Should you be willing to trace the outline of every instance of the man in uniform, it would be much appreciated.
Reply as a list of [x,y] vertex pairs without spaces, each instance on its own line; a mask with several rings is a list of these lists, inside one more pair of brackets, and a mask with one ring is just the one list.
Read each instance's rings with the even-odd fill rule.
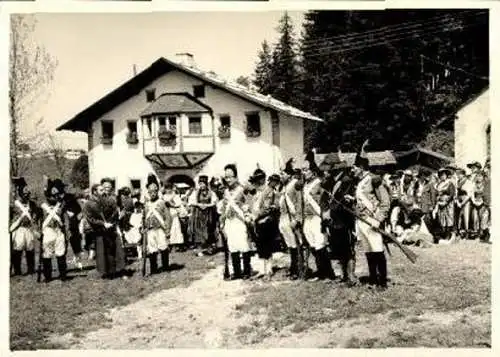
[[299,217],[303,214],[299,210],[301,206],[299,196],[302,191],[295,189],[298,181],[293,166],[293,158],[288,160],[281,174],[282,186],[279,201],[280,214],[279,223],[279,228],[290,254],[290,260],[289,275],[290,279],[295,280],[298,278],[299,270],[298,264],[299,260],[300,246],[302,242],[301,236],[298,230]]
[[11,236],[11,260],[14,271],[14,275],[17,276],[22,274],[21,264],[23,251],[26,251],[26,261],[28,270],[28,274],[34,274],[35,270],[35,242],[36,238],[39,234],[39,227],[41,215],[40,209],[33,200],[29,199],[31,194],[24,177],[13,178],[13,183],[15,187],[16,194],[16,198],[10,208],[11,223],[9,228],[9,232]]
[[307,158],[303,167],[303,171],[305,182],[302,192],[304,203],[304,207],[303,211],[304,219],[303,227],[305,238],[313,250],[312,251],[315,258],[317,273],[314,280],[320,279],[321,280],[327,279],[334,280],[335,276],[327,249],[328,241],[322,226],[322,211],[319,203],[323,190],[321,187],[321,181],[319,177],[320,172],[314,160],[314,154],[310,153]]
[[169,265],[169,242],[172,223],[172,217],[169,209],[164,201],[159,196],[159,183],[154,174],[150,174],[147,179],[147,183],[146,187],[148,191],[148,195],[149,199],[146,203],[144,212],[146,221],[146,225],[147,255],[150,262],[151,273],[156,275],[159,271],[158,266],[158,252],[161,257],[162,270],[167,272]]
[[64,185],[61,180],[57,179],[53,180],[48,179],[45,190],[46,202],[41,205],[43,213],[42,230],[42,240],[43,274],[46,282],[52,281],[52,257],[56,257],[60,280],[64,281],[67,279],[66,244],[66,240],[68,236],[69,224],[68,216],[61,198],[64,191]]
[[[250,222],[250,217],[244,213],[243,205],[247,204],[243,186],[238,181],[238,173],[235,164],[229,164],[224,167],[225,174],[224,179],[227,185],[221,207],[221,211],[220,224],[227,239],[228,249],[231,255],[231,259],[233,268],[233,274],[230,280],[242,279],[248,279],[251,275],[251,262],[250,258],[251,246],[251,242],[249,238],[248,226]],[[243,258],[243,273],[241,267],[241,258]]]
[[368,264],[370,285],[376,285],[382,288],[387,288],[387,264],[384,249],[384,242],[382,234],[378,233],[373,227],[380,227],[387,217],[390,206],[390,197],[387,190],[382,184],[382,179],[377,176],[377,179],[373,180],[374,176],[369,173],[369,161],[364,154],[364,148],[367,144],[367,140],[362,148],[361,153],[358,153],[355,160],[355,171],[360,180],[356,188],[355,196],[357,212],[360,218],[356,220],[356,233],[364,248]]
[[356,185],[354,179],[349,173],[347,164],[344,162],[339,162],[332,167],[332,173],[335,180],[330,195],[334,198],[329,200],[328,213],[329,218],[327,222],[329,229],[332,254],[334,259],[338,259],[342,267],[343,278],[341,279],[349,286],[353,286],[356,284],[354,275],[355,267],[355,248],[356,238],[353,233],[355,219],[353,215],[344,208],[347,208],[353,211],[355,190]]
[[82,210],[80,204],[77,199],[75,195],[68,193],[64,189],[61,194],[60,199],[62,201],[64,210],[66,212],[68,220],[68,225],[69,241],[72,248],[73,253],[75,257],[74,261],[78,269],[82,269],[83,250],[82,243],[82,236],[79,229],[80,221],[82,218]]

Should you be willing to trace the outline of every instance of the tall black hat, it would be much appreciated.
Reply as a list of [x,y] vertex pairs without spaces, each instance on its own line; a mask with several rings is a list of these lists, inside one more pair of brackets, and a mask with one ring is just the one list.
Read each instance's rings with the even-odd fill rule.
[[368,168],[369,166],[369,162],[365,149],[369,142],[368,138],[363,144],[360,149],[360,150],[356,155],[354,163],[354,165],[363,168]]
[[295,159],[291,158],[286,162],[285,167],[283,171],[287,174],[289,175],[293,175],[295,171],[293,166],[294,160]]
[[159,183],[157,177],[152,173],[150,173],[147,178],[146,188],[147,187],[148,188],[151,186],[149,185],[155,184],[159,189]]
[[309,169],[316,174],[320,174],[320,170],[316,163],[315,158],[315,154],[312,150],[308,152],[305,158],[305,162],[306,160],[309,164]]
[[16,177],[12,178],[13,185],[15,186],[17,190],[21,190],[25,188],[27,185],[26,181],[24,177]]
[[208,176],[206,175],[200,175],[198,178],[198,182],[201,183],[209,184],[208,183]]

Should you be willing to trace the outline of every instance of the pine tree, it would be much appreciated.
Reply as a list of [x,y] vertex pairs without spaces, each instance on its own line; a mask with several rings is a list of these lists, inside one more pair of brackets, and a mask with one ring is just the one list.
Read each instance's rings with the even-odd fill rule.
[[271,86],[271,75],[272,59],[271,50],[267,42],[268,41],[264,41],[258,55],[259,60],[256,66],[255,72],[254,76],[255,78],[253,82],[256,87],[260,93],[267,95],[272,91]]

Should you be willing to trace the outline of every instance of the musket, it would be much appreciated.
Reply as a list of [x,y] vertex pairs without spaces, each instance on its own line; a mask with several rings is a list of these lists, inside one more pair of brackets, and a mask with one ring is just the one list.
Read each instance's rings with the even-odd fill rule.
[[147,250],[147,242],[146,221],[146,212],[145,207],[146,209],[146,205],[145,203],[142,209],[142,225],[141,229],[142,243],[142,276],[145,277],[146,275]]
[[229,252],[228,247],[227,238],[221,226],[220,221],[220,216],[217,224],[217,228],[222,242],[224,254],[224,269],[223,278],[227,280],[230,276],[229,267]]
[[352,215],[357,219],[361,221],[370,226],[370,228],[383,236],[387,238],[399,248],[403,253],[412,263],[416,263],[417,255],[413,251],[399,242],[395,236],[388,232],[378,227],[374,226],[366,219],[360,216],[355,212],[347,207],[335,198],[330,193],[323,189],[322,189],[330,198],[334,202],[344,209],[344,210]]
[[[296,238],[297,242],[297,246],[299,251],[298,257],[299,263],[299,277],[304,280],[306,280],[309,267],[309,253],[310,255],[309,247],[305,244],[308,244],[303,231],[304,215],[305,204],[304,201],[303,190],[303,186],[300,194],[301,202],[300,200],[301,208],[301,220],[298,226],[294,228],[294,234]],[[301,176],[300,180],[303,185],[304,178]],[[298,236],[302,239],[299,242]]]

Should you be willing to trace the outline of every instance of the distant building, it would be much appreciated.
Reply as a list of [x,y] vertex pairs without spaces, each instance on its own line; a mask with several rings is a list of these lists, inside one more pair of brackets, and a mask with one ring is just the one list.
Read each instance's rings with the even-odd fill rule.
[[455,164],[459,167],[464,167],[469,163],[477,161],[484,165],[487,158],[490,154],[491,123],[489,107],[490,106],[489,95],[489,88],[486,89],[465,103],[457,113],[454,124],[455,142]]
[[81,112],[57,129],[84,132],[88,134],[88,149],[90,182],[96,182],[105,176],[114,179],[117,187],[128,186],[143,188],[148,173],[155,172],[161,181],[170,179],[174,182],[191,182],[200,174],[221,175],[226,164],[236,162],[240,177],[244,181],[259,166],[268,173],[277,172],[290,156],[299,160],[303,157],[304,120],[323,121],[317,117],[240,85],[228,82],[211,72],[204,72],[195,65],[192,54],[181,54],[178,61],[161,58],[107,95]]

